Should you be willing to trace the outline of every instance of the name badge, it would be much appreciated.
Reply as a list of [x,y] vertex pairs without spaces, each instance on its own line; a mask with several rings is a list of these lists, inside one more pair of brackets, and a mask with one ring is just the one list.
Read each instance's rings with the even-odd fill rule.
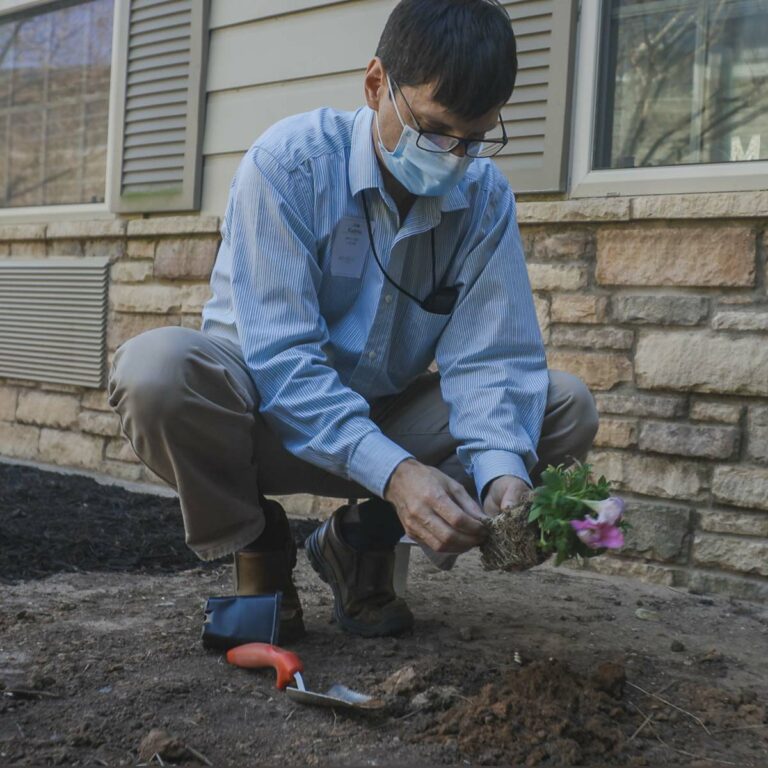
[[343,217],[336,226],[331,247],[331,274],[336,277],[343,277],[357,279],[361,277],[370,245],[366,224],[364,219],[353,217]]

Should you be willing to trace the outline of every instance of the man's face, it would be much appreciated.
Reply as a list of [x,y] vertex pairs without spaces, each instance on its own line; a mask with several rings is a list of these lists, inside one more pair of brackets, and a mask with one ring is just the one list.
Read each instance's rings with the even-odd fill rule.
[[[445,134],[462,138],[473,139],[495,136],[500,133],[499,118],[500,106],[494,108],[481,117],[471,120],[467,120],[452,113],[433,99],[434,84],[399,87],[393,80],[391,92],[384,77],[380,91],[378,115],[382,142],[389,151],[393,151],[400,138],[403,128],[392,101],[394,98],[403,121],[414,129],[432,133]],[[463,146],[459,145],[453,152],[460,156],[464,154]]]

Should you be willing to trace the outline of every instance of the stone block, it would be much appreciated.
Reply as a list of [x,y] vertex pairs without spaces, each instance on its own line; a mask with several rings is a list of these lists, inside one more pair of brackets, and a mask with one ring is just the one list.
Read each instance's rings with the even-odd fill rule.
[[581,327],[573,325],[565,326],[558,325],[551,329],[550,342],[553,346],[578,347],[589,349],[617,349],[622,350],[631,348],[634,341],[634,331],[625,329],[606,327]]
[[594,258],[595,250],[595,234],[587,230],[573,230],[559,233],[540,233],[535,239],[533,245],[533,258],[538,261],[563,260],[569,260],[573,259],[586,260]]
[[639,227],[602,228],[598,232],[596,279],[602,285],[738,287],[754,285],[756,276],[756,234],[750,226],[713,225],[671,228]]
[[599,412],[616,415],[629,415],[645,417],[670,418],[677,418],[686,414],[686,399],[678,396],[661,396],[632,393],[598,393],[595,397]]
[[16,418],[19,422],[44,426],[62,428],[68,428],[76,425],[80,408],[79,398],[75,395],[61,394],[36,390],[28,390],[20,392],[16,412]]
[[[712,327],[717,330],[753,331],[762,332],[768,331],[768,312],[762,311],[718,311],[715,315],[712,322]],[[768,344],[768,340],[764,343]]]
[[693,553],[693,560],[698,566],[720,568],[760,576],[768,576],[768,540],[729,537],[706,534],[699,534],[694,538]]
[[[582,569],[610,576],[614,576],[636,579],[665,586],[673,586],[679,582],[678,572],[675,568],[640,562],[636,560],[614,556],[606,556],[582,561]],[[566,563],[566,567],[575,567],[569,563]]]
[[748,413],[747,452],[748,457],[757,461],[768,461],[768,406],[751,406]]
[[144,482],[144,478],[143,467],[139,464],[135,464],[105,460],[102,464],[100,471],[118,479],[130,482]]
[[46,245],[45,241],[15,241],[10,243],[10,253],[11,257],[26,258],[41,258],[46,256]]
[[734,510],[712,509],[706,509],[699,512],[698,526],[702,531],[750,536],[760,536],[768,539],[768,514],[740,512]]
[[591,390],[609,390],[617,384],[632,379],[632,367],[629,358],[624,355],[611,353],[589,352],[575,352],[559,350],[549,350],[548,355],[549,367],[558,370],[563,370],[579,376]]
[[127,226],[127,236],[132,237],[149,237],[159,235],[175,235],[217,233],[219,229],[219,219],[215,216],[157,216],[150,218],[138,218],[129,220]]
[[38,458],[38,447],[40,431],[37,427],[14,423],[0,422],[0,455],[12,458],[31,460]]
[[643,423],[640,430],[639,447],[642,451],[712,459],[729,459],[737,453],[740,440],[740,430],[735,427],[694,425],[665,422],[650,422]]
[[178,314],[171,315],[153,314],[136,314],[114,313],[109,319],[107,334],[108,349],[115,350],[127,340],[152,329],[180,324],[181,319]]
[[666,221],[677,219],[700,219],[763,218],[768,207],[768,191],[751,191],[745,192],[668,195],[646,195],[632,199],[632,219],[660,219]]
[[740,507],[768,510],[768,468],[741,466],[720,466],[715,468],[713,476],[712,487],[713,496],[719,501]]
[[112,412],[94,411],[84,410],[80,412],[78,421],[81,432],[110,437],[120,435],[120,421],[118,415]]
[[317,497],[307,494],[294,494],[290,495],[270,497],[277,500],[284,508],[287,515],[291,518],[304,518],[302,519],[317,518],[316,509]]
[[694,296],[664,295],[653,296],[645,295],[619,295],[614,297],[612,301],[613,317],[616,322],[640,324],[677,325],[696,325],[702,322],[708,316],[709,308],[709,299],[705,297]]
[[688,587],[690,592],[694,594],[707,594],[718,593],[725,594],[738,599],[760,602],[768,602],[768,584],[765,580],[746,577],[742,575],[732,576],[722,573],[710,571],[700,571],[692,570],[689,575]]
[[82,242],[78,240],[48,240],[46,243],[46,255],[50,257],[78,257],[83,255],[84,251]]
[[600,447],[626,448],[637,445],[638,425],[636,420],[606,417],[601,417],[599,421],[599,428],[594,440],[594,447]]
[[117,284],[111,287],[110,296],[111,308],[117,312],[156,314],[166,315],[186,311],[199,311],[209,294],[209,289],[207,284],[192,285],[176,284],[172,285],[144,284]]
[[635,369],[637,382],[640,387],[650,389],[667,389],[728,394],[768,396],[768,344],[763,336],[752,334],[729,338],[725,335],[707,331],[676,331],[664,333],[648,331],[640,334],[635,357]]
[[188,328],[195,330],[200,330],[202,322],[202,318],[200,314],[196,313],[197,314],[186,314],[181,316],[181,327]]
[[72,220],[57,221],[49,223],[46,230],[46,236],[49,240],[56,239],[91,239],[120,238],[125,235],[126,223],[125,219],[115,219],[113,220],[86,220],[82,221]]
[[110,270],[110,278],[113,283],[129,283],[144,282],[153,276],[154,263],[150,260],[122,260],[112,264]]
[[84,393],[81,398],[81,407],[92,410],[105,411],[109,412],[111,409],[107,401],[107,394],[106,390],[100,389],[93,389]]
[[41,460],[49,462],[57,465],[79,467],[94,470],[98,470],[102,460],[103,448],[103,438],[73,432],[42,428],[40,437],[39,453]]
[[0,226],[0,241],[9,241],[22,240],[26,241],[37,240],[45,240],[46,226],[43,224],[12,224],[10,225],[4,225]]
[[627,502],[626,518],[631,526],[625,536],[625,546],[622,550],[622,554],[630,554],[658,561],[684,563],[687,558],[686,549],[687,539],[690,529],[690,509],[654,504],[647,504],[632,500]]
[[604,296],[577,294],[553,294],[551,302],[551,323],[600,323],[605,321],[607,314],[608,299]]
[[218,241],[213,239],[162,239],[158,242],[155,259],[154,271],[155,277],[163,279],[174,279],[207,280],[210,276],[218,249]]
[[576,290],[587,285],[587,268],[581,265],[565,264],[551,264],[529,263],[527,267],[532,289],[536,291],[571,290]]
[[133,463],[140,463],[127,438],[116,438],[107,442],[105,452],[106,458],[115,461]]
[[668,499],[685,499],[698,500],[708,488],[708,471],[703,465],[694,462],[614,451],[591,451],[588,460],[594,467],[597,474],[604,474],[617,490]]
[[739,405],[702,400],[696,400],[691,404],[690,411],[690,418],[697,421],[704,421],[719,422],[729,424],[739,424],[743,410],[743,406]]
[[630,198],[588,198],[575,200],[535,202],[522,202],[517,205],[518,223],[523,224],[558,224],[577,222],[630,221]]
[[125,244],[123,240],[113,240],[100,239],[98,240],[86,240],[84,246],[84,254],[88,257],[97,257],[106,258],[111,262],[117,261],[125,255]]
[[550,305],[549,300],[546,295],[534,294],[534,304],[538,323],[545,343],[548,343],[549,337],[550,315]]
[[126,254],[127,258],[154,259],[157,242],[155,239],[145,240],[147,239],[132,239],[127,241],[126,250]]
[[18,396],[18,389],[14,387],[4,386],[0,386],[0,421],[14,421]]

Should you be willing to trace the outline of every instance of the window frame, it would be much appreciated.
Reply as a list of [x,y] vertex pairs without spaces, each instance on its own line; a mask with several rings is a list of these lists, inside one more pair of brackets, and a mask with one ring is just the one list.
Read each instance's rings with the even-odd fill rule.
[[[107,152],[106,172],[104,180],[105,201],[101,203],[89,203],[7,207],[0,207],[0,224],[34,223],[63,220],[88,220],[101,219],[114,220],[118,218],[109,208],[109,191],[112,186],[112,175],[114,170],[110,161],[111,155]],[[114,75],[117,62],[117,47],[122,31],[117,12],[117,1],[114,6],[109,96],[109,105],[107,135],[107,147],[113,131],[116,111],[116,79]],[[4,16],[22,11],[26,11],[52,4],[53,0],[0,0],[0,22]]]
[[593,165],[598,85],[600,74],[599,59],[603,36],[603,4],[607,0],[581,0],[576,60],[571,161],[570,196],[574,198],[643,195],[683,194],[687,193],[756,191],[768,189],[768,161],[754,161],[621,169],[593,170]]

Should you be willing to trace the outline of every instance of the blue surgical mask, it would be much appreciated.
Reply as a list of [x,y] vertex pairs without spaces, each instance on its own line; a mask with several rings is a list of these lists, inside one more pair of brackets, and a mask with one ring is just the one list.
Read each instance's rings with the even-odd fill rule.
[[[397,105],[389,78],[388,79],[389,91],[397,116],[403,128],[400,138],[394,150],[390,152],[382,143],[378,120],[378,112],[375,114],[379,147],[383,161],[391,174],[411,193],[418,196],[442,196],[456,186],[463,177],[473,158],[467,156],[459,157],[450,152],[431,152],[416,145],[420,134],[404,122]],[[427,140],[422,137],[422,143]]]

